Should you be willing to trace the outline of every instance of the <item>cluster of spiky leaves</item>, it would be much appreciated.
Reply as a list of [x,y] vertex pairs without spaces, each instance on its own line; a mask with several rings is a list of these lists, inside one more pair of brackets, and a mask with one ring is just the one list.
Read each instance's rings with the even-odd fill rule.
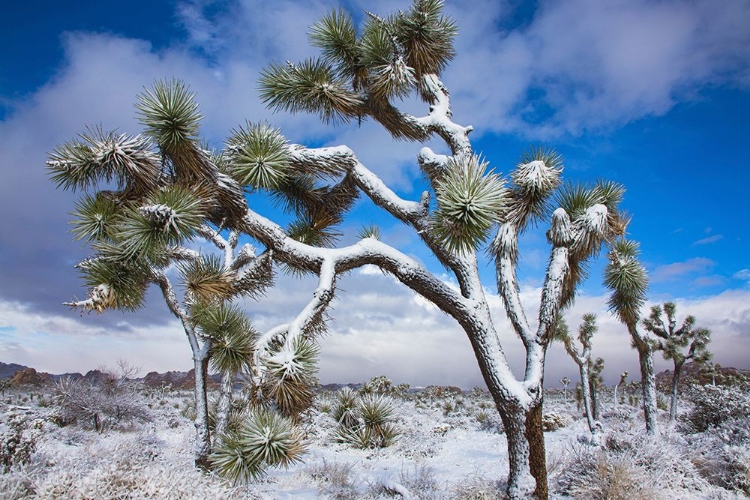
[[640,318],[640,311],[646,299],[646,292],[648,285],[648,277],[645,269],[638,259],[639,251],[639,243],[626,239],[620,239],[613,245],[608,254],[608,263],[605,268],[604,275],[604,283],[612,292],[608,301],[609,309],[614,312],[622,322],[632,328],[636,326]]
[[317,370],[316,362],[320,347],[313,341],[305,338],[297,337],[288,345],[283,346],[265,359],[264,364],[265,370],[263,386],[264,394],[271,397],[280,413],[288,418],[297,419],[301,413],[309,408],[312,404],[314,395],[312,389],[315,382],[314,376]]
[[394,404],[389,397],[379,394],[365,394],[360,396],[349,388],[344,388],[337,393],[337,397],[330,414],[338,424],[336,435],[337,440],[364,449],[386,447],[393,443],[399,434],[393,423],[395,412]]
[[506,202],[506,193],[503,180],[493,172],[486,173],[487,163],[473,155],[468,157],[452,157],[444,174],[436,185],[436,196],[438,204],[433,225],[434,233],[439,240],[443,242],[450,251],[469,251],[485,241],[492,226],[500,217]]
[[262,477],[269,466],[288,466],[299,461],[306,450],[302,435],[288,418],[271,411],[261,409],[251,412],[238,431],[230,431],[219,437],[219,441],[210,458],[214,470],[223,477],[235,483],[246,483]]
[[100,183],[115,184],[119,190],[127,190],[129,195],[137,197],[153,190],[158,185],[160,170],[159,158],[153,150],[153,146],[147,137],[140,135],[132,136],[110,132],[104,133],[100,127],[94,127],[79,135],[79,139],[70,141],[57,146],[49,155],[47,165],[51,180],[60,188],[74,190],[86,190]]
[[245,126],[232,131],[232,135],[227,139],[224,160],[225,167],[229,174],[240,184],[255,189],[276,189],[289,178],[289,164],[286,140],[279,130],[264,123],[253,125],[248,122]]
[[563,167],[562,158],[555,150],[538,147],[534,147],[523,153],[520,162],[511,174],[511,185],[508,190],[508,207],[502,221],[513,223],[522,231],[527,227],[549,216],[551,196],[560,185]]
[[190,317],[202,335],[211,340],[210,361],[213,368],[221,373],[228,372],[234,374],[248,371],[252,362],[254,351],[254,342],[258,335],[243,310],[235,304],[228,302],[222,302],[218,304],[212,303],[208,304],[202,303],[194,304],[190,309]]
[[263,71],[260,81],[261,97],[270,107],[287,111],[317,113],[324,122],[343,121],[370,115],[385,125],[394,136],[414,138],[418,136],[388,103],[392,99],[408,96],[413,90],[420,91],[419,80],[424,74],[439,74],[454,55],[453,41],[457,33],[456,24],[442,13],[443,0],[414,0],[410,9],[385,18],[368,13],[362,32],[358,34],[351,16],[338,8],[317,21],[311,28],[310,36],[312,44],[321,49],[321,59],[308,60],[298,64],[272,65]]

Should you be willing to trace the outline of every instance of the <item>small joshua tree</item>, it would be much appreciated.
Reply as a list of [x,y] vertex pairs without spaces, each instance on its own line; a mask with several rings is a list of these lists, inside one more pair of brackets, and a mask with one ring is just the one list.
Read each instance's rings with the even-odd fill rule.
[[601,374],[604,368],[604,359],[600,357],[593,361],[589,360],[589,375],[588,384],[590,388],[592,409],[594,420],[600,420],[601,405],[600,403],[599,392],[603,383],[603,378]]
[[621,375],[619,380],[614,388],[613,395],[613,401],[615,407],[619,403],[618,398],[618,388],[621,386],[626,387],[627,382],[627,378],[629,374],[628,371],[624,371]]
[[676,312],[676,305],[672,302],[665,302],[663,307],[658,305],[652,306],[650,316],[643,320],[644,327],[659,339],[659,346],[665,359],[673,361],[674,367],[671,388],[670,417],[670,424],[674,424],[676,416],[678,389],[682,366],[688,361],[692,361],[698,364],[702,364],[710,360],[711,355],[707,347],[710,340],[710,331],[705,328],[695,328],[695,316],[687,316],[681,326],[677,329]]
[[567,388],[569,385],[571,381],[570,380],[567,376],[564,376],[560,381],[561,385],[563,386],[564,396],[564,402],[567,402]]
[[581,352],[575,347],[567,326],[561,319],[558,326],[557,337],[563,341],[566,351],[579,367],[581,383],[581,397],[589,429],[592,435],[592,442],[596,442],[598,433],[597,416],[595,412],[595,401],[593,395],[595,388],[592,383],[591,342],[592,337],[598,328],[596,324],[596,315],[588,313],[583,316],[583,321],[579,328],[578,339],[582,348]]
[[639,249],[637,243],[626,239],[619,239],[608,252],[608,262],[606,266],[604,283],[612,292],[608,301],[609,308],[627,328],[631,338],[633,346],[638,352],[641,375],[641,384],[643,395],[643,404],[647,433],[652,436],[658,432],[657,417],[657,402],[653,355],[659,347],[659,342],[646,332],[640,330],[641,309],[645,303],[648,280],[646,270],[638,260]]
[[369,392],[360,396],[347,387],[337,393],[337,398],[330,415],[338,422],[337,439],[363,449],[387,447],[393,442],[398,435],[393,423],[395,408],[391,399],[386,395]]

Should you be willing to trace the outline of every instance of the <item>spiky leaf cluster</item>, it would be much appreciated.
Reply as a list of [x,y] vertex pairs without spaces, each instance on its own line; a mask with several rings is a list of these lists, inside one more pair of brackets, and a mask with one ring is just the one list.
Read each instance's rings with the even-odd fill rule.
[[83,240],[87,242],[104,241],[112,241],[116,233],[115,225],[119,219],[118,210],[118,205],[112,198],[100,192],[93,195],[85,195],[75,203],[75,211],[71,214],[74,219],[70,222],[73,226],[72,232],[76,240]]
[[314,376],[317,371],[317,358],[320,347],[311,340],[298,338],[293,341],[291,346],[284,346],[264,360],[265,373],[264,392],[272,397],[281,413],[287,417],[295,419],[304,411],[312,405],[313,395],[312,389],[315,382]]
[[486,240],[490,228],[498,219],[505,206],[506,192],[502,179],[494,173],[485,173],[487,164],[475,156],[454,158],[450,160],[446,173],[436,184],[436,196],[438,203],[433,227],[436,236],[451,251],[466,251],[475,248]]
[[389,104],[391,99],[405,97],[415,89],[421,91],[419,80],[424,74],[439,74],[454,55],[453,41],[457,32],[454,21],[442,14],[443,2],[439,0],[415,0],[408,11],[385,17],[369,14],[359,37],[350,15],[342,10],[334,10],[313,25],[310,34],[312,44],[321,48],[322,59],[305,61],[298,64],[272,65],[263,72],[260,81],[261,97],[272,108],[295,112],[305,111],[318,114],[324,122],[343,121],[370,115],[380,122],[397,138],[422,139],[425,132],[416,130]]
[[312,60],[308,59],[296,65],[272,65],[262,71],[260,81],[260,96],[270,107],[294,113],[301,112],[317,113],[324,123],[337,122],[345,122],[357,116],[362,102],[361,97],[351,90],[347,82],[338,76],[329,65],[320,60]]
[[604,283],[612,292],[608,301],[609,309],[614,312],[622,322],[631,328],[635,328],[640,318],[640,311],[646,299],[646,290],[648,286],[648,279],[646,271],[638,259],[639,251],[639,246],[636,242],[620,238],[612,247],[608,254],[608,262],[604,271]]
[[278,129],[264,123],[253,125],[248,122],[244,126],[234,130],[227,141],[223,158],[225,170],[240,184],[254,189],[276,189],[288,180],[290,172],[286,140]]
[[336,434],[338,440],[363,449],[386,447],[393,443],[398,434],[393,422],[395,415],[395,408],[393,402],[389,397],[378,394],[368,394],[358,397],[352,392],[339,392],[338,400],[332,412],[332,417],[336,419],[338,423]]
[[226,269],[218,256],[209,254],[181,263],[179,267],[181,282],[186,290],[188,300],[195,303],[216,303],[223,300],[228,300],[234,295],[236,290],[234,285],[235,273],[230,269]]
[[222,373],[236,373],[245,371],[249,369],[254,351],[254,343],[258,334],[252,326],[244,311],[235,304],[228,302],[222,302],[218,304],[211,304],[201,303],[193,305],[190,310],[191,319],[198,328],[200,333],[211,340],[210,361],[214,369]]
[[518,226],[521,231],[531,224],[535,223],[549,215],[550,209],[550,197],[560,185],[563,166],[561,157],[555,150],[539,147],[530,149],[524,153],[519,164],[511,173],[511,186],[508,190],[508,208],[503,219]]
[[95,310],[99,313],[106,309],[116,309],[134,311],[142,307],[144,303],[146,290],[151,279],[150,269],[142,263],[134,260],[127,260],[103,255],[83,261],[77,266],[87,286],[91,287],[89,295],[90,306],[88,310]]
[[645,329],[655,335],[659,342],[659,347],[665,359],[674,361],[676,365],[680,365],[689,360],[698,363],[706,363],[712,356],[707,347],[710,342],[710,332],[707,328],[695,328],[696,320],[694,316],[687,316],[679,327],[677,327],[676,312],[676,304],[672,302],[666,302],[663,306],[657,305],[652,306],[649,317],[643,319],[642,323]]
[[252,413],[237,432],[230,432],[220,437],[219,442],[210,458],[212,466],[219,475],[234,483],[243,484],[262,477],[269,466],[288,466],[300,461],[306,449],[302,436],[290,420],[276,413],[265,410],[258,410]]
[[197,140],[199,124],[202,118],[194,95],[185,83],[177,79],[156,81],[151,89],[146,89],[138,95],[136,107],[139,113],[139,119],[146,128],[146,133],[155,139],[158,144],[167,152],[174,152],[185,144]]
[[95,186],[100,183],[114,184],[121,190],[127,188],[138,196],[157,187],[160,170],[160,163],[152,144],[147,137],[140,135],[132,136],[110,132],[104,133],[100,127],[90,128],[86,132],[79,135],[79,139],[66,142],[58,146],[50,153],[46,164],[52,182],[63,189],[84,190]]
[[127,255],[136,257],[149,256],[163,252],[166,247],[180,243],[193,237],[206,216],[206,203],[204,198],[190,190],[176,186],[171,186],[156,191],[140,204],[127,207],[118,227],[117,239],[123,247]]

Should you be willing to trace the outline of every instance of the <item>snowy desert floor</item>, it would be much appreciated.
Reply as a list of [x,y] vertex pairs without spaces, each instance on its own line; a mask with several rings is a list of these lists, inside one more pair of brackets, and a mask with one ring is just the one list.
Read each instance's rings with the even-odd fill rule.
[[[387,448],[361,450],[335,440],[336,423],[329,414],[333,393],[318,393],[314,407],[306,414],[302,424],[309,447],[303,461],[286,468],[270,469],[263,479],[247,486],[233,486],[216,477],[193,468],[192,444],[194,428],[188,417],[191,395],[188,391],[139,396],[144,410],[139,419],[99,432],[81,425],[58,426],[55,407],[47,394],[13,390],[0,402],[0,431],[3,472],[0,476],[0,498],[81,499],[157,498],[162,499],[374,499],[401,498],[424,499],[471,499],[502,498],[508,468],[505,438],[488,394],[477,390],[463,393],[431,391],[395,399],[398,440]],[[746,498],[750,475],[750,453],[747,445],[748,419],[697,435],[674,430],[647,440],[640,411],[628,404],[603,403],[603,438],[599,447],[584,443],[589,435],[585,420],[574,403],[548,397],[545,412],[551,430],[545,432],[551,497],[591,499],[721,499]]]

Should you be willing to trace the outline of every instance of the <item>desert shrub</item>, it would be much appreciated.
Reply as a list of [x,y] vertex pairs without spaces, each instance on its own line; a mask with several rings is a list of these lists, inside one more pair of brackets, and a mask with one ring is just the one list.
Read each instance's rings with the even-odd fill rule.
[[321,462],[308,467],[306,471],[318,485],[318,495],[325,498],[329,498],[333,500],[355,500],[360,497],[358,487],[352,472],[353,465],[349,464],[343,464],[335,462],[329,462],[324,459]]
[[451,500],[491,500],[504,499],[508,497],[501,491],[501,485],[495,481],[490,480],[484,477],[476,475],[472,475],[465,478],[450,487],[446,497]]
[[267,468],[274,466],[286,466],[299,461],[306,448],[303,438],[290,419],[272,411],[261,409],[251,412],[238,431],[230,431],[218,437],[218,442],[210,458],[212,466],[219,475],[234,483],[247,483],[264,475]]
[[338,424],[336,435],[337,440],[363,449],[385,447],[391,445],[395,440],[398,434],[393,422],[395,415],[395,408],[392,400],[386,396],[371,394],[366,394],[361,397],[347,387],[338,392],[336,400],[331,411],[331,416]]
[[0,467],[3,473],[8,473],[13,467],[22,465],[27,463],[37,447],[37,443],[42,434],[43,420],[32,417],[30,414],[14,409],[6,413],[0,426]]
[[689,461],[682,458],[681,449],[671,442],[661,438],[646,438],[638,432],[610,432],[601,448],[578,444],[572,446],[560,474],[556,477],[555,488],[559,492],[577,499],[597,500],[682,498],[706,489],[708,485]]
[[570,424],[570,419],[566,415],[560,414],[556,412],[551,412],[547,413],[544,413],[542,419],[542,426],[544,431],[554,431],[565,427]]
[[399,482],[408,489],[411,494],[411,498],[415,500],[439,500],[441,497],[441,491],[433,469],[425,464],[415,464],[412,470],[402,469],[399,476]]
[[696,451],[690,454],[691,460],[701,475],[711,484],[729,490],[741,491],[750,495],[750,429],[747,424],[747,416],[739,419],[735,418],[723,421],[720,425],[714,426],[702,433],[698,433],[686,436],[690,448]]
[[712,427],[716,427],[729,420],[746,418],[750,413],[750,393],[738,387],[714,386],[709,385],[705,386],[692,386],[688,392],[687,397],[692,404],[692,408],[683,418],[687,432],[703,432]]
[[150,418],[145,405],[137,391],[131,386],[106,381],[102,384],[96,384],[83,380],[64,378],[56,383],[53,392],[53,399],[59,410],[60,421],[63,425],[76,424],[86,427],[90,427],[99,432],[135,421],[148,421]]

